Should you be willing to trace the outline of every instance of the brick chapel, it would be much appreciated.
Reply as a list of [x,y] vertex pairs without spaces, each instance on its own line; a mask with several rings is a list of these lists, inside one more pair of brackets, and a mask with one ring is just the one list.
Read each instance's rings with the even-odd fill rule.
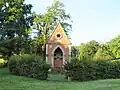
[[62,67],[66,62],[66,60],[70,60],[71,52],[71,43],[64,30],[62,27],[62,26],[59,22],[58,24],[53,31],[53,32],[49,39],[46,43],[46,62],[50,64],[52,64],[50,65],[54,68]]

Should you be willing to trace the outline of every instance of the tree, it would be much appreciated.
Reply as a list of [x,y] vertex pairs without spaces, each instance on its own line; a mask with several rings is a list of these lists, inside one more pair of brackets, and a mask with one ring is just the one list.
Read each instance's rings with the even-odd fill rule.
[[[50,20],[49,18],[51,25],[51,30],[55,29],[54,28],[54,25],[55,27],[58,22],[58,20],[59,20],[63,27],[67,35],[69,35],[69,33],[72,27],[70,23],[71,21],[72,23],[70,15],[66,13],[65,9],[64,8],[64,4],[59,1],[61,0],[54,0],[53,4],[47,8],[47,12],[46,14],[45,12],[46,16],[50,16]],[[52,20],[53,18],[53,22]]]
[[30,31],[30,26],[32,21],[31,10],[32,5],[29,4],[29,5],[24,4],[24,0],[2,0],[3,3],[0,9],[1,13],[2,11],[1,17],[3,17],[0,21],[1,23],[2,21],[2,24],[1,29],[0,29],[3,34],[1,35],[6,36],[8,37],[6,38],[13,38],[15,36],[22,36],[26,37],[28,34],[29,29]]
[[110,49],[116,58],[120,58],[120,35],[118,35],[118,36],[114,38],[107,43],[109,45]]
[[76,57],[77,59],[79,52],[79,47],[77,46],[72,46],[71,49],[71,57],[74,57],[72,58]]
[[85,44],[84,43],[80,45],[79,50],[79,58],[82,60],[92,60],[93,58],[93,57],[97,51],[99,47],[100,44],[94,40],[91,41]]
[[94,58],[92,59],[97,60],[110,60],[115,58],[113,54],[110,50],[109,46],[105,44],[102,44],[99,48],[94,56]]
[[62,3],[58,0],[54,0],[53,4],[47,8],[47,12],[43,14],[34,14],[35,17],[34,22],[34,26],[33,24],[34,29],[38,30],[38,36],[36,38],[36,42],[38,42],[39,50],[44,52],[45,50],[45,46],[46,42],[54,29],[58,22],[59,21],[62,25],[64,29],[67,34],[68,36],[68,34],[71,29],[71,24],[67,23],[70,22],[71,22],[70,17],[70,15],[65,13],[67,12],[64,10],[64,6],[63,3]]
[[28,39],[28,38],[30,31],[30,26],[32,25],[32,21],[33,19],[31,11],[32,5],[28,4],[26,4],[25,5],[24,0],[1,0],[0,3],[0,42],[4,42],[4,40],[7,45],[6,47],[2,44],[1,46],[0,44],[0,48],[5,48],[9,51],[10,52],[6,54],[9,56],[12,55],[15,49],[17,52],[17,54],[20,53],[22,46],[22,40],[24,39]]

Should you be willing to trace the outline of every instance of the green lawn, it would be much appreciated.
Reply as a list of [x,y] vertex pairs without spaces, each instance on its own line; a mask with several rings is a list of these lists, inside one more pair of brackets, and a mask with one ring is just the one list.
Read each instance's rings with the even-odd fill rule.
[[43,81],[30,78],[23,77],[11,75],[9,74],[8,69],[0,69],[0,90],[120,90],[120,79],[116,79],[104,80],[91,81],[83,82],[67,82],[64,78],[63,76],[57,75],[50,75],[50,77],[47,81]]

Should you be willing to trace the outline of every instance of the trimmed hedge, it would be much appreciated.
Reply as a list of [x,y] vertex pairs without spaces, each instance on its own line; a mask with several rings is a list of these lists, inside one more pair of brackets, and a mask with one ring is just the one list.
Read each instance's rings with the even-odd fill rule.
[[84,60],[82,60],[80,61],[76,59],[72,60],[72,61],[67,63],[64,67],[66,71],[66,77],[71,77],[72,80],[83,81],[91,80],[104,79],[111,79],[120,78],[120,63],[119,59],[118,61],[103,61],[105,60],[100,61],[96,61],[88,60],[90,61]]
[[23,55],[19,55],[11,56],[8,63],[9,71],[13,74],[20,76],[25,76],[35,78],[39,78],[37,79],[43,80],[47,79],[48,75],[48,70],[50,69],[50,65],[45,63],[47,62],[44,60],[43,61],[43,57],[34,55],[25,54]]

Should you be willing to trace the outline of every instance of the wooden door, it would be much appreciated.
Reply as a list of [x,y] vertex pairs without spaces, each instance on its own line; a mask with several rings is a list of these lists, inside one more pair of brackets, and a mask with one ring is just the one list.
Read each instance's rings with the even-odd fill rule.
[[62,67],[63,65],[63,52],[62,51],[59,47],[55,50],[54,55],[54,67]]

